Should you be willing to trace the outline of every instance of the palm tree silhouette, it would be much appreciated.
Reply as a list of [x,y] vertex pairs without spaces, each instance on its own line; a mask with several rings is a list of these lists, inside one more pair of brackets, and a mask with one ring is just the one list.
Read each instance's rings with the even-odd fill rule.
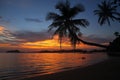
[[115,5],[116,0],[114,3],[110,1],[106,1],[106,0],[102,2],[100,3],[102,4],[98,4],[98,10],[94,10],[95,15],[98,15],[99,19],[98,17],[98,23],[101,25],[105,24],[107,22],[109,26],[110,24],[110,20],[114,21],[117,20],[115,21],[120,21],[120,13],[118,12],[117,11],[117,7],[119,6]]
[[59,10],[59,13],[51,12],[49,12],[46,18],[46,20],[53,20],[52,24],[49,25],[49,31],[53,29],[56,29],[53,35],[53,36],[57,34],[59,36],[60,48],[61,50],[61,45],[63,37],[68,37],[70,40],[71,44],[75,50],[75,48],[77,43],[79,43],[79,41],[77,37],[77,33],[78,34],[80,33],[80,29],[79,26],[81,27],[85,27],[89,25],[89,22],[85,19],[75,19],[75,16],[79,13],[84,11],[84,7],[80,4],[74,5],[76,6],[71,7],[69,1],[67,0],[66,0],[65,4],[64,2],[60,2],[54,7]]
[[[98,8],[100,8],[98,10],[94,10],[95,15],[98,15],[99,19],[98,17],[98,23],[101,25],[105,24],[107,22],[109,26],[110,24],[110,20],[115,21],[120,21],[120,14],[117,10],[120,5],[120,0],[115,0],[113,1],[104,1],[100,4],[98,4]],[[111,42],[110,43],[107,47],[107,51],[109,55],[117,55],[118,56],[119,55],[120,57],[120,54],[113,53],[116,52],[120,52],[120,37],[119,32],[115,32],[114,35],[117,37]]]

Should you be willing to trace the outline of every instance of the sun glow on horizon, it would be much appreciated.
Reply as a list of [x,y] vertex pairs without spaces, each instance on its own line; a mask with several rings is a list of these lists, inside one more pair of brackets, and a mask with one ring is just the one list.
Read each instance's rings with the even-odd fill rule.
[[[56,35],[51,39],[38,40],[34,41],[29,41],[29,40],[27,41],[23,39],[19,38],[18,38],[13,35],[12,34],[9,30],[5,29],[5,27],[1,26],[0,27],[0,34],[4,36],[1,36],[0,41],[1,39],[0,48],[5,48],[7,50],[15,49],[26,50],[34,50],[32,51],[37,50],[59,50],[60,48],[59,38],[58,35]],[[63,38],[61,46],[62,46],[62,49],[68,49],[66,50],[71,49],[74,47],[72,47],[70,42],[68,38],[64,37],[66,38]],[[76,49],[92,49],[97,47],[93,47],[80,43],[81,44],[77,44]]]
[[[49,49],[53,50],[57,50],[60,49],[60,44],[58,40],[56,39],[50,39],[41,41],[33,42],[27,42],[22,44],[21,47],[24,48],[33,49],[37,49],[40,50],[38,49],[45,50],[51,50]],[[93,49],[97,47],[92,46],[92,47],[84,44],[82,43],[78,44],[77,43],[76,49]],[[62,49],[72,49],[72,47],[70,43],[71,42],[63,42],[62,45]]]
[[[41,41],[31,42],[27,42],[22,44],[22,47],[26,48],[39,49],[49,49],[50,48],[55,49],[59,49],[59,47],[60,45],[58,40],[56,36],[54,39],[49,39]],[[62,44],[63,48],[70,47],[72,46],[68,43],[63,42]]]

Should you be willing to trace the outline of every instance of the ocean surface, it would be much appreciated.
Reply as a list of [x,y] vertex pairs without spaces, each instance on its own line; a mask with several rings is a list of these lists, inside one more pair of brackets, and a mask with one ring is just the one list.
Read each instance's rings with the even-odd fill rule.
[[97,63],[104,60],[108,58],[106,54],[104,53],[94,53],[90,54],[78,53],[0,53],[0,80],[18,80],[29,77],[33,77],[42,75],[54,73],[67,70],[73,69],[79,67],[83,67]]

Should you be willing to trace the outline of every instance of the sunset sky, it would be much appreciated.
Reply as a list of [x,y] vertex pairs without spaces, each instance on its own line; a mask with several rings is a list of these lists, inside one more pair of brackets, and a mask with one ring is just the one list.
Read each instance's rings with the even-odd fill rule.
[[[58,37],[56,36],[53,37],[55,38],[52,38],[52,33],[54,32],[48,32],[48,26],[50,25],[51,21],[46,21],[45,19],[48,12],[58,12],[54,7],[58,1],[66,1],[64,0],[0,0],[0,51],[13,50],[13,49],[26,50],[44,50],[55,49],[59,49]],[[97,6],[102,0],[69,0],[72,6],[73,5],[80,3],[83,4],[86,10],[78,15],[76,18],[80,18],[87,19],[90,23],[90,25],[86,28],[80,27],[81,31],[83,34],[81,38],[87,41],[95,42],[98,43],[105,44],[111,41],[115,38],[113,34],[116,31],[120,32],[120,23],[118,22],[112,22],[110,27],[106,24],[107,25],[100,26],[97,21],[98,17],[94,15],[93,11],[96,9],[98,9]],[[68,39],[65,39],[64,43],[62,44],[64,49],[71,49],[70,44],[68,41]],[[82,49],[86,49],[90,48],[91,49],[96,47],[92,47],[82,44],[81,44],[76,48]]]

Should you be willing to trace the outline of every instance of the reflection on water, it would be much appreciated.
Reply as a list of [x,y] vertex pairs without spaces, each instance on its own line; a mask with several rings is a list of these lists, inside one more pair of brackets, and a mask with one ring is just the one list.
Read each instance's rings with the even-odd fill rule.
[[1,53],[0,56],[0,80],[7,79],[12,80],[17,79],[17,80],[27,77],[31,77],[41,75],[53,73],[57,72],[71,69],[77,67],[81,67],[79,66],[83,67],[97,62],[102,60],[107,59],[107,55],[102,53],[91,54],[87,54],[71,53],[67,54],[63,53],[18,53],[20,54],[13,53],[9,54],[11,53]]

